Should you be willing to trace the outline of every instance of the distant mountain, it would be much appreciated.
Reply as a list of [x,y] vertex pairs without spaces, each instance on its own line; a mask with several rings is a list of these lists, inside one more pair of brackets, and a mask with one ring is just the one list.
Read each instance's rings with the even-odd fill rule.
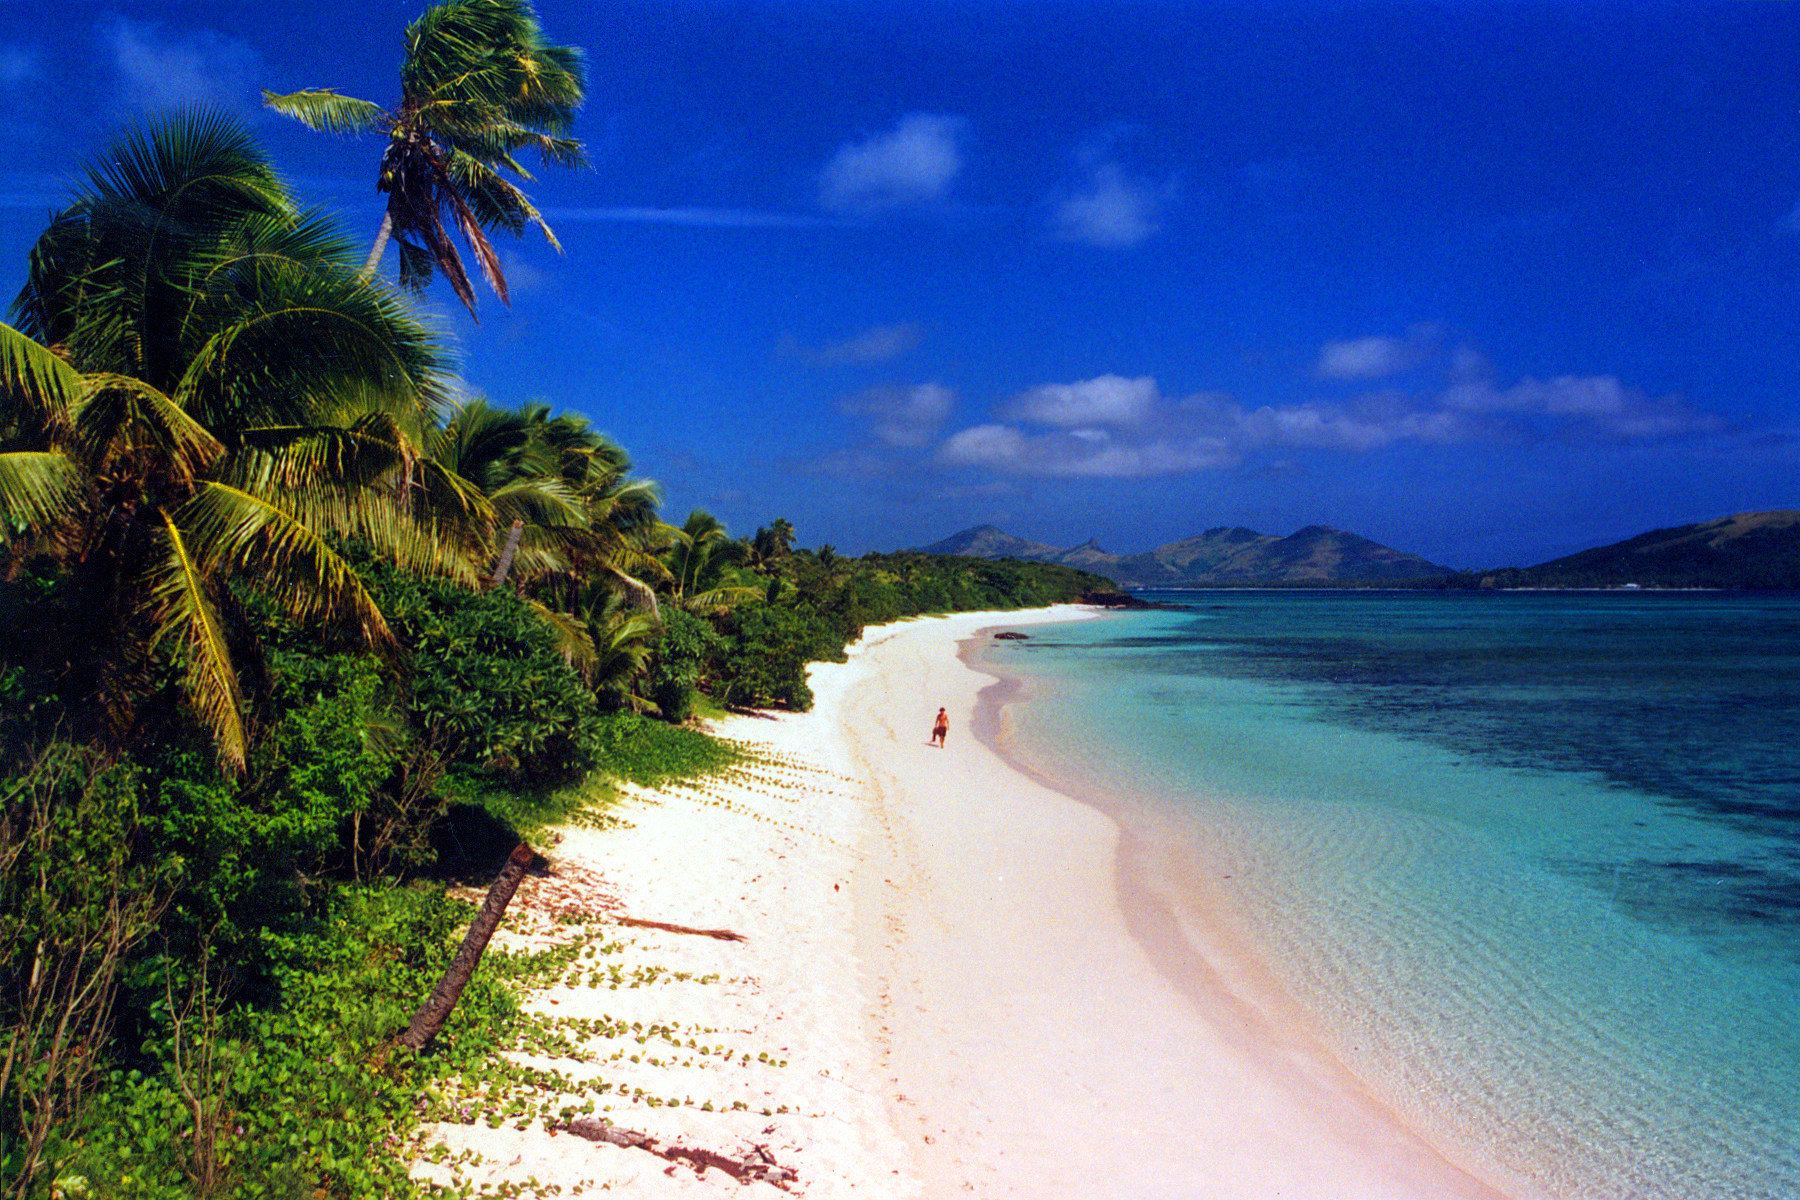
[[1064,550],[1008,534],[988,524],[962,532],[920,549],[928,553],[1036,559],[1078,567],[1129,585],[1158,586],[1192,586],[1214,584],[1405,582],[1451,574],[1449,569],[1350,533],[1313,525],[1283,539],[1240,527],[1222,527],[1145,552],[1127,556],[1108,552],[1092,540]]
[[1058,552],[1058,548],[1047,544],[1034,542],[1005,533],[992,525],[980,525],[959,532],[928,546],[918,548],[921,553],[972,557],[1001,558],[1046,559]]
[[1477,573],[1476,580],[1483,587],[1620,587],[1633,584],[1645,587],[1800,588],[1800,511],[1783,510],[1737,514],[1698,524],[1651,531],[1622,542],[1585,551],[1531,567]]

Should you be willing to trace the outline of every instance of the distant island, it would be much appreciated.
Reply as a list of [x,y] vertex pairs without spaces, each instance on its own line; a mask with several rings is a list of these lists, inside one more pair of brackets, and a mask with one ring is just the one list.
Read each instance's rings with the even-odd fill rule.
[[1282,538],[1239,527],[1221,527],[1132,556],[1110,553],[1091,540],[1065,549],[1012,536],[991,525],[980,525],[921,548],[921,553],[986,558],[1010,558],[1056,563],[1079,568],[1132,587],[1358,583],[1391,585],[1452,576],[1454,571],[1413,554],[1397,551],[1358,535],[1321,526],[1310,526]]
[[1447,582],[1453,586],[1491,588],[1694,588],[1771,590],[1800,589],[1800,509],[1736,514],[1697,524],[1654,530],[1620,542],[1584,551],[1530,567],[1459,573]]
[[921,553],[1056,563],[1079,568],[1133,588],[1241,586],[1385,586],[1501,589],[1534,588],[1633,588],[1800,589],[1800,509],[1736,514],[1701,523],[1657,530],[1533,566],[1459,572],[1349,532],[1313,525],[1282,538],[1239,527],[1221,527],[1141,553],[1116,555],[1091,540],[1065,549],[1022,538],[989,525],[977,525],[919,549]]

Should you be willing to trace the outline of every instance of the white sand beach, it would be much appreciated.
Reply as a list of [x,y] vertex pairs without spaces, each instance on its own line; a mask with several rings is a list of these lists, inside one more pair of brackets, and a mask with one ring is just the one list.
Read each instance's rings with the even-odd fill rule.
[[[611,914],[595,928],[612,949],[530,1002],[535,1010],[593,1023],[575,1050],[520,1061],[609,1084],[593,1114],[662,1140],[740,1160],[758,1153],[797,1173],[792,1192],[819,1197],[1203,1197],[1221,1200],[1383,1200],[1498,1196],[1366,1098],[1293,1021],[1223,981],[1243,976],[1242,962],[1212,961],[1175,933],[1148,890],[1120,877],[1120,832],[1109,818],[1018,773],[970,731],[980,692],[993,681],[957,658],[957,643],[989,628],[1021,628],[1088,615],[1067,607],[1023,613],[962,615],[873,628],[845,662],[812,668],[816,706],[810,714],[736,717],[718,731],[755,749],[760,764],[704,788],[635,796],[621,811],[630,828],[564,830],[549,878],[527,884],[508,919],[513,939],[558,940],[572,930],[546,918],[569,907]],[[462,1179],[486,1191],[508,1183],[676,1196],[741,1186],[727,1174],[547,1129],[541,1121],[487,1123],[473,1110],[473,1123],[429,1125],[424,1144],[446,1146]],[[742,935],[741,942],[606,922],[619,916]],[[931,718],[941,704],[952,718],[946,747],[930,745]],[[418,1175],[448,1181],[452,1167],[420,1161]]]

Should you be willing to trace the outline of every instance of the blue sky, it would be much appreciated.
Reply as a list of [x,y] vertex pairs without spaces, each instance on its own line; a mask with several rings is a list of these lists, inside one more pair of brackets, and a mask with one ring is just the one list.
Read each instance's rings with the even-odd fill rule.
[[[980,521],[1041,541],[1135,551],[1227,524],[1278,534],[1325,523],[1458,567],[1529,563],[1669,525],[1800,500],[1800,5],[1099,3],[664,2],[547,0],[539,10],[550,39],[587,49],[591,84],[579,127],[593,170],[544,170],[529,188],[566,248],[560,257],[534,235],[504,246],[514,305],[484,296],[477,326],[439,289],[427,301],[458,347],[465,386],[505,405],[534,400],[586,414],[664,486],[668,516],[705,505],[740,533],[785,515],[807,543],[853,552],[919,545]],[[11,150],[0,173],[0,287],[15,289],[28,248],[79,162],[135,115],[193,101],[223,105],[250,121],[302,195],[374,235],[376,143],[318,136],[258,109],[257,91],[324,86],[387,104],[396,99],[400,32],[421,5],[0,0],[0,109]]]

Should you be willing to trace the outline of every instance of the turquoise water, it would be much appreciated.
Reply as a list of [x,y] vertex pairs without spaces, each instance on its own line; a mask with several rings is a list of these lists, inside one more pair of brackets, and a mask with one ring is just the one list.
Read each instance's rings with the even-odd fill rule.
[[1187,923],[1251,958],[1245,977],[1265,977],[1367,1089],[1488,1181],[1521,1196],[1789,1200],[1800,1196],[1800,633],[1800,596],[1639,593],[1429,593],[1217,592],[1162,595],[1193,611],[1127,614],[1031,631],[1031,640],[985,644],[980,661],[1021,684],[1005,715],[1007,752],[1067,790],[1103,805],[1160,850],[1159,884]]

